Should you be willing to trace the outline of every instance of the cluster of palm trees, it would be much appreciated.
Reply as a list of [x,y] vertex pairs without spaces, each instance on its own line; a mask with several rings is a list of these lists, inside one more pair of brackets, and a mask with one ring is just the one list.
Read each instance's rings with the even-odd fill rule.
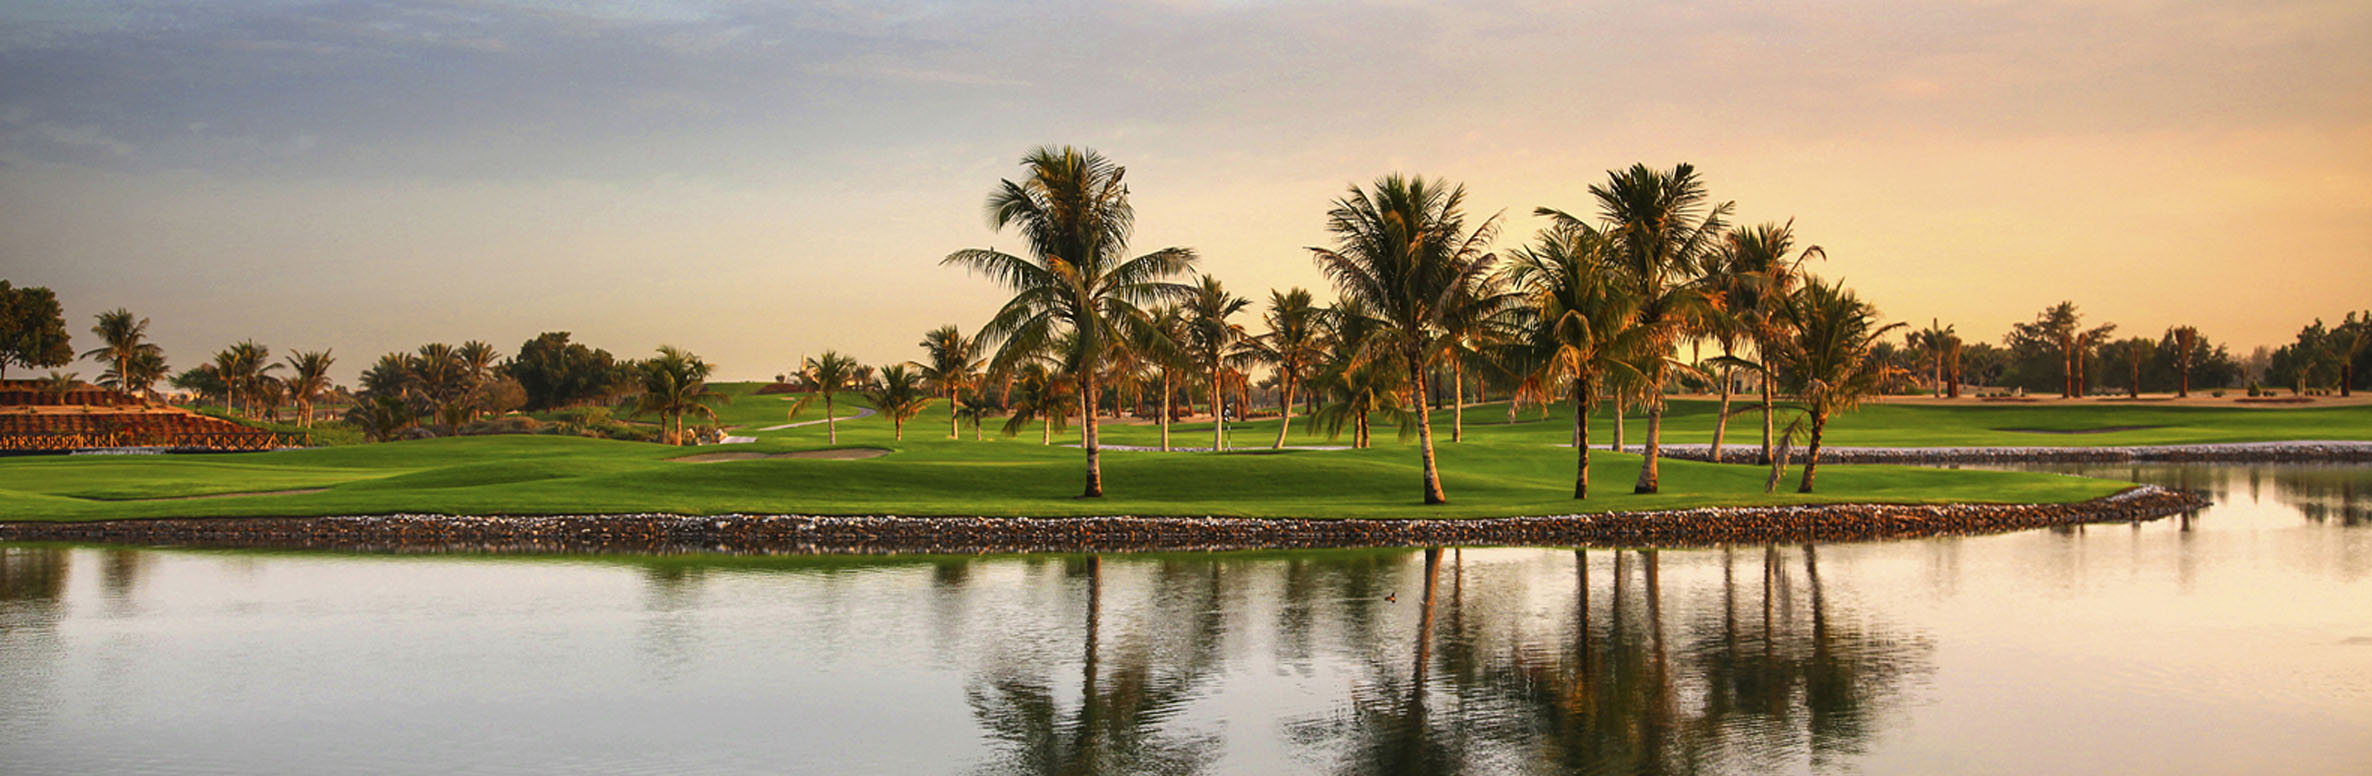
[[[1676,377],[1718,375],[1720,406],[1713,453],[1718,461],[1738,372],[1753,374],[1762,392],[1763,461],[1781,461],[1794,433],[1777,433],[1773,414],[1785,406],[1800,410],[1814,450],[1799,489],[1811,490],[1819,440],[1828,420],[1879,389],[1893,372],[1872,350],[1894,325],[1881,325],[1875,309],[1841,286],[1806,276],[1801,266],[1822,250],[1798,246],[1791,222],[1732,228],[1730,203],[1713,203],[1694,167],[1619,169],[1588,190],[1597,208],[1592,218],[1540,207],[1551,224],[1504,259],[1489,248],[1502,227],[1499,216],[1470,221],[1463,186],[1420,176],[1386,175],[1335,200],[1326,220],[1334,244],[1309,251],[1338,294],[1335,306],[1319,306],[1304,288],[1273,292],[1263,315],[1270,331],[1256,336],[1231,319],[1253,306],[1208,275],[1190,278],[1196,255],[1184,247],[1126,256],[1134,219],[1121,167],[1091,150],[1047,147],[1025,155],[1023,179],[1003,181],[987,201],[992,228],[1020,232],[1023,253],[968,248],[944,259],[994,280],[1014,294],[971,341],[951,326],[927,334],[925,380],[951,402],[951,437],[960,417],[988,415],[988,402],[971,403],[963,392],[997,386],[1009,433],[1038,420],[1044,442],[1073,415],[1080,419],[1088,466],[1084,497],[1102,494],[1097,422],[1102,390],[1116,388],[1122,403],[1143,407],[1145,388],[1155,388],[1165,450],[1176,392],[1199,380],[1214,418],[1213,448],[1224,449],[1227,391],[1258,364],[1274,368],[1283,447],[1299,396],[1316,396],[1313,423],[1366,447],[1373,416],[1381,414],[1419,441],[1422,500],[1444,504],[1431,418],[1423,409],[1429,381],[1448,375],[1452,442],[1460,441],[1467,369],[1484,369],[1515,389],[1514,401],[1569,397],[1575,407],[1576,498],[1588,495],[1588,412],[1603,399],[1644,408],[1647,438],[1634,492],[1657,492],[1663,396]],[[1722,355],[1690,364],[1676,356],[1687,341],[1711,341]],[[976,361],[974,351],[991,345],[995,353]]]
[[422,419],[448,426],[457,426],[487,414],[514,409],[523,399],[512,384],[512,390],[502,390],[501,355],[491,344],[474,340],[456,346],[445,343],[426,343],[410,353],[385,353],[359,376],[356,404],[348,417],[372,439],[389,440],[400,430],[419,425]]
[[828,441],[837,445],[835,398],[840,392],[856,392],[893,423],[895,439],[903,440],[903,427],[926,407],[934,393],[951,399],[951,438],[955,430],[956,397],[969,383],[978,363],[969,358],[969,342],[951,328],[930,332],[923,344],[934,351],[932,364],[908,362],[874,367],[862,365],[853,358],[832,350],[804,360],[792,383],[804,393],[788,411],[793,418],[820,398],[824,404]]
[[634,414],[656,413],[660,418],[662,442],[682,446],[688,437],[684,423],[684,416],[695,413],[705,415],[712,423],[717,419],[713,403],[730,402],[730,397],[707,386],[707,381],[713,366],[696,355],[671,345],[662,345],[658,350],[658,357],[636,363],[636,375],[641,391]]
[[278,422],[280,408],[295,403],[300,425],[310,427],[315,419],[314,406],[334,392],[328,372],[336,360],[330,351],[299,351],[278,362],[272,361],[270,348],[248,339],[215,352],[209,361],[173,377],[172,384],[203,396],[219,398],[231,414]]

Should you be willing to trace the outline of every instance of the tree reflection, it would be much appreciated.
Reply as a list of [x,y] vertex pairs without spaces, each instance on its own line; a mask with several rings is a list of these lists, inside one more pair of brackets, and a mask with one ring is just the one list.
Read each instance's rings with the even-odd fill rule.
[[2277,493],[2296,508],[2306,519],[2319,523],[2337,523],[2345,528],[2372,525],[2372,500],[2365,499],[2364,492],[2372,490],[2372,469],[2360,467],[2278,467],[2271,471]]
[[[1454,773],[1465,770],[1463,719],[1429,714],[1430,675],[1435,663],[1434,637],[1442,549],[1424,549],[1418,615],[1405,664],[1374,652],[1366,662],[1368,678],[1353,688],[1353,697],[1347,713],[1290,724],[1288,733],[1305,745],[1338,749],[1341,759],[1334,770],[1344,773],[1405,774]],[[1455,672],[1450,681],[1459,682]]]
[[[1675,614],[1665,596],[1664,564],[1656,551],[1612,552],[1612,579],[1593,585],[1590,552],[1575,551],[1570,625],[1563,649],[1479,650],[1456,629],[1436,635],[1432,611],[1439,552],[1427,551],[1427,590],[1413,634],[1415,663],[1396,672],[1375,663],[1342,712],[1289,725],[1298,743],[1333,757],[1332,771],[1347,773],[1673,773],[1830,767],[1836,758],[1862,751],[1875,731],[1878,710],[1913,677],[1932,670],[1927,642],[1904,634],[1870,631],[1855,618],[1839,617],[1820,577],[1818,551],[1808,546],[1800,552],[1804,607],[1798,607],[1782,550],[1764,547],[1760,590],[1739,584],[1734,551],[1723,551],[1720,566],[1720,606]],[[1457,617],[1494,617],[1520,614],[1485,608],[1456,612]],[[1455,654],[1473,655],[1472,671],[1447,669]]]
[[60,547],[25,547],[0,545],[0,637],[11,637],[30,633],[40,637],[53,631],[64,610],[63,601],[69,578],[71,551]]
[[[993,757],[976,769],[985,774],[1195,774],[1206,769],[1219,750],[1216,735],[1178,733],[1165,729],[1198,685],[1217,666],[1218,564],[1207,564],[1208,582],[1189,594],[1156,598],[1155,611],[1138,625],[1172,627],[1169,632],[1122,640],[1117,648],[1105,643],[1103,557],[1090,555],[1084,562],[1086,597],[1077,703],[1064,709],[1056,679],[1014,666],[1001,666],[994,677],[976,683],[966,693],[970,708],[998,747]],[[1164,585],[1175,582],[1176,567],[1161,569]],[[1164,666],[1165,645],[1184,647]]]
[[10,609],[31,609],[54,610],[62,599],[68,578],[70,551],[56,547],[20,547],[0,546],[0,603],[10,604]]

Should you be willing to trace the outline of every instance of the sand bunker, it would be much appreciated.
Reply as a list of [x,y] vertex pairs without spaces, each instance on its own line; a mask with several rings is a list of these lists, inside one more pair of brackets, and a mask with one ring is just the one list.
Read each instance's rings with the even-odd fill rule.
[[874,458],[889,454],[891,450],[880,448],[860,447],[777,453],[743,452],[725,452],[701,454],[667,459],[674,462],[687,463],[707,463],[769,459],[799,459],[850,460]]

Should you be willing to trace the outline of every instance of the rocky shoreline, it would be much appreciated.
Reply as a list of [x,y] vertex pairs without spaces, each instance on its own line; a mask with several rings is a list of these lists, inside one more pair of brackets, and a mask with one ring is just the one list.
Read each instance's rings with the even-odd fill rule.
[[1304,548],[1455,546],[1561,546],[1666,547],[1875,540],[1998,533],[2072,524],[2150,520],[2204,507],[2206,497],[2145,484],[2099,499],[2068,504],[1814,505],[1709,508],[1555,516],[1454,519],[1314,519],[1120,516],[1071,518],[741,515],[695,517],[663,514],[531,516],[392,515],[296,518],[139,519],[80,522],[0,522],[0,540],[236,548],[311,549],[380,552],[843,554],[1182,551]]
[[[1976,447],[1822,447],[1820,461],[1825,464],[2042,463],[2215,462],[2372,462],[2372,441],[2285,441],[2265,442],[2101,447],[2054,446]],[[1759,442],[1750,441],[1747,445],[1726,444],[1722,454],[1723,463],[1762,463]],[[1699,461],[1710,460],[1707,444],[1666,444],[1661,447],[1662,457]],[[1804,450],[1797,448],[1794,463],[1800,465]],[[1638,452],[1638,445],[1631,445],[1629,451]]]

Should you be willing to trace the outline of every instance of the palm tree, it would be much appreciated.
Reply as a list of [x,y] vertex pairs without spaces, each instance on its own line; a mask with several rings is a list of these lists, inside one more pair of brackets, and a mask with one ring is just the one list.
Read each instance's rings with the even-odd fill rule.
[[1371,446],[1371,428],[1374,416],[1380,415],[1397,426],[1400,438],[1404,441],[1411,436],[1424,409],[1423,404],[1408,398],[1415,396],[1407,391],[1406,371],[1390,358],[1363,361],[1337,361],[1312,380],[1314,388],[1326,396],[1328,400],[1311,418],[1313,424],[1323,427],[1330,438],[1338,438],[1345,425],[1353,431],[1353,448],[1364,449]]
[[837,444],[834,398],[839,391],[855,389],[868,381],[861,377],[858,362],[853,358],[833,350],[828,350],[820,355],[806,359],[798,375],[807,391],[791,407],[789,414],[794,417],[808,406],[819,394],[824,402],[828,444]]
[[2138,398],[2142,367],[2156,350],[2156,342],[2146,337],[2134,337],[2124,342],[2122,348],[2130,369],[2128,388],[2129,398]]
[[1945,353],[1956,338],[1953,326],[1941,325],[1939,319],[1931,319],[1931,327],[1910,332],[1907,336],[1907,343],[1910,348],[1920,351],[1926,359],[1931,370],[1931,391],[1934,397],[1940,398],[1944,395],[1945,377]]
[[864,388],[864,393],[877,411],[889,417],[893,423],[895,439],[902,441],[903,423],[917,415],[926,406],[930,398],[921,373],[915,370],[910,370],[906,364],[890,364],[878,369],[878,379]]
[[2086,374],[2086,364],[2089,354],[2098,349],[2113,335],[2116,325],[2111,322],[2080,333],[2075,339],[2073,383],[2075,387],[2075,396],[2080,398],[2088,393]]
[[153,396],[153,384],[169,376],[170,370],[161,350],[140,352],[128,362],[129,373],[119,378],[117,389],[144,396]]
[[278,412],[287,397],[287,386],[284,380],[267,375],[259,375],[251,385],[251,394],[259,405],[263,408],[262,419],[268,422],[278,422]]
[[1251,339],[1249,343],[1263,361],[1277,367],[1279,380],[1280,428],[1272,449],[1283,449],[1289,431],[1296,389],[1310,371],[1325,359],[1326,309],[1315,305],[1309,290],[1296,287],[1283,292],[1273,291],[1265,317],[1269,332]]
[[1164,280],[1189,269],[1196,257],[1190,249],[1171,247],[1129,259],[1125,256],[1134,221],[1123,168],[1090,149],[1037,148],[1022,159],[1027,175],[1020,181],[1005,180],[986,200],[992,229],[1016,227],[1025,239],[1027,258],[988,248],[955,251],[941,263],[962,265],[991,279],[1015,293],[977,335],[983,341],[1000,342],[991,371],[1005,372],[1064,340],[1075,350],[1062,358],[1081,367],[1075,370],[1079,403],[1086,408],[1084,438],[1088,472],[1082,497],[1101,497],[1100,442],[1093,410],[1100,402],[1100,378],[1109,350],[1122,339],[1121,327],[1146,303],[1183,296],[1186,288]]
[[2063,371],[2062,398],[2076,398],[2079,394],[2078,382],[2080,375],[2078,356],[2081,347],[2080,314],[2072,301],[2063,301],[2044,310],[2033,323],[2016,325],[2016,329],[2040,340],[2055,344],[2061,352]]
[[[456,349],[455,354],[462,366],[462,372],[467,388],[466,393],[477,394],[484,391],[501,354],[492,346],[484,341],[472,340],[464,343]],[[482,409],[474,400],[468,410],[469,417],[474,419]]]
[[[225,386],[227,408],[235,414],[248,414],[254,411],[255,398],[262,390],[262,382],[271,370],[277,369],[280,365],[269,363],[269,349],[248,339],[216,353],[211,364]],[[248,399],[247,413],[242,413],[240,400],[244,397]]]
[[334,360],[329,350],[323,351],[299,352],[288,357],[286,363],[292,373],[286,380],[290,397],[298,404],[301,426],[312,427],[314,404],[330,386],[328,371]]
[[2354,312],[2349,312],[2341,325],[2332,328],[2329,341],[2339,374],[2339,394],[2342,398],[2352,396],[2352,386],[2356,378],[2354,366],[2368,347],[2372,347],[2372,312],[2368,312],[2361,318]]
[[66,396],[79,386],[79,373],[66,373],[51,369],[47,376],[38,379],[39,391],[50,396],[53,401],[62,402]]
[[920,344],[925,350],[928,363],[920,364],[921,376],[948,400],[950,408],[950,440],[959,437],[959,408],[963,391],[973,387],[979,379],[982,362],[975,357],[976,345],[950,324],[927,332]]
[[1132,411],[1141,416],[1144,391],[1148,383],[1158,388],[1159,416],[1155,418],[1163,452],[1170,449],[1171,410],[1180,370],[1190,369],[1189,356],[1181,342],[1186,338],[1184,313],[1175,305],[1163,305],[1133,314],[1121,330],[1121,339],[1107,354],[1106,380],[1123,399],[1115,404],[1134,407]]
[[1204,274],[1180,307],[1185,315],[1187,349],[1195,364],[1208,376],[1214,429],[1213,451],[1223,451],[1225,421],[1223,393],[1225,385],[1222,372],[1228,364],[1240,358],[1239,344],[1246,339],[1244,328],[1226,319],[1251,305],[1248,299],[1228,293],[1216,278]]
[[2195,327],[2183,325],[2170,328],[2167,335],[2176,344],[2176,368],[2178,375],[2178,397],[2187,397],[2191,371],[2193,367],[2194,355],[2198,339],[2198,332]]
[[412,414],[409,404],[399,395],[387,393],[368,393],[358,399],[354,407],[347,412],[346,421],[359,427],[368,440],[381,442],[391,441],[404,426],[411,422]]
[[975,428],[975,442],[981,439],[981,429],[985,419],[1000,412],[1001,408],[988,400],[986,396],[977,393],[960,398],[958,402],[959,406],[955,412],[960,420],[967,421]]
[[1067,428],[1067,420],[1075,398],[1066,387],[1064,376],[1043,359],[1035,359],[1015,369],[1009,388],[1008,399],[1010,414],[1001,431],[1007,437],[1014,436],[1031,421],[1042,423],[1041,445],[1051,445],[1051,433],[1058,428]]
[[1496,274],[1487,274],[1462,287],[1446,300],[1445,311],[1441,318],[1444,337],[1438,356],[1450,366],[1452,424],[1451,443],[1463,441],[1463,389],[1465,385],[1465,365],[1478,359],[1484,351],[1513,335],[1510,316],[1518,307],[1519,295],[1508,293],[1501,288]]
[[[1707,293],[1692,282],[1691,273],[1705,265],[1725,232],[1732,203],[1711,204],[1707,189],[1691,164],[1681,163],[1669,171],[1653,170],[1642,164],[1609,173],[1608,180],[1589,189],[1599,206],[1607,235],[1619,245],[1618,255],[1641,303],[1639,319],[1653,340],[1643,363],[1643,399],[1648,421],[1647,438],[1635,493],[1647,494],[1659,491],[1660,426],[1664,412],[1663,389],[1679,362],[1666,356],[1693,321],[1699,320],[1712,305]],[[1560,211],[1541,207],[1535,212],[1570,224],[1582,222]]]
[[1635,361],[1638,350],[1652,344],[1652,332],[1639,324],[1639,299],[1632,295],[1614,255],[1616,247],[1605,234],[1585,224],[1559,223],[1542,232],[1534,245],[1515,250],[1507,276],[1528,298],[1526,335],[1515,346],[1525,352],[1526,362],[1541,364],[1543,387],[1561,380],[1569,382],[1575,416],[1572,438],[1578,457],[1574,498],[1587,497],[1589,462],[1589,414],[1610,375],[1641,376]]
[[1317,264],[1336,286],[1346,310],[1371,318],[1373,346],[1398,356],[1409,375],[1410,403],[1416,407],[1422,466],[1422,497],[1426,504],[1447,503],[1436,465],[1429,414],[1422,411],[1428,355],[1439,351],[1447,336],[1443,321],[1457,295],[1465,293],[1486,274],[1497,258],[1485,249],[1498,230],[1499,219],[1495,215],[1468,231],[1463,208],[1465,193],[1462,186],[1394,173],[1377,179],[1371,192],[1353,187],[1347,195],[1336,200],[1328,215],[1328,228],[1336,240],[1335,248],[1311,248]]
[[408,399],[412,390],[411,361],[401,353],[388,353],[382,355],[374,364],[360,375],[358,383],[366,394],[394,396]]
[[1833,415],[1856,408],[1862,399],[1877,393],[1893,368],[1871,355],[1872,348],[1901,323],[1879,324],[1877,310],[1838,283],[1825,283],[1813,278],[1786,300],[1785,311],[1795,331],[1779,343],[1774,355],[1786,390],[1802,404],[1810,422],[1810,438],[1799,493],[1812,493],[1826,423]]
[[662,437],[666,443],[681,446],[684,441],[683,416],[696,411],[707,415],[713,423],[717,415],[709,403],[713,401],[730,401],[730,397],[707,387],[705,381],[713,367],[695,355],[670,345],[661,345],[658,356],[638,363],[638,381],[642,392],[634,414],[657,413],[660,417]]
[[[1761,461],[1770,462],[1773,452],[1773,396],[1768,360],[1777,340],[1787,335],[1788,322],[1782,312],[1785,300],[1801,279],[1801,264],[1813,258],[1826,258],[1823,249],[1815,245],[1796,250],[1792,221],[1781,223],[1768,223],[1731,230],[1717,261],[1720,265],[1714,292],[1724,325],[1716,328],[1721,333],[1753,342],[1759,363],[1746,365],[1758,374],[1762,426]],[[1724,361],[1723,390],[1709,459],[1719,460],[1729,414],[1729,371],[1736,363]],[[1735,358],[1733,340],[1721,339],[1725,357]]]
[[456,426],[464,422],[469,409],[467,399],[473,387],[469,383],[468,366],[456,347],[443,343],[429,343],[420,347],[411,361],[412,377],[422,396],[429,402],[439,423]]
[[102,346],[83,353],[81,357],[108,363],[109,369],[99,378],[99,384],[129,393],[133,392],[131,377],[134,369],[134,362],[148,355],[161,356],[161,347],[145,341],[149,321],[145,318],[137,318],[127,309],[119,308],[96,316],[97,324],[90,330],[104,342]]
[[1948,326],[1943,342],[1944,375],[1946,382],[1946,398],[1955,399],[1960,398],[1963,375],[1961,369],[1961,356],[1964,343],[1958,335],[1949,331]]

